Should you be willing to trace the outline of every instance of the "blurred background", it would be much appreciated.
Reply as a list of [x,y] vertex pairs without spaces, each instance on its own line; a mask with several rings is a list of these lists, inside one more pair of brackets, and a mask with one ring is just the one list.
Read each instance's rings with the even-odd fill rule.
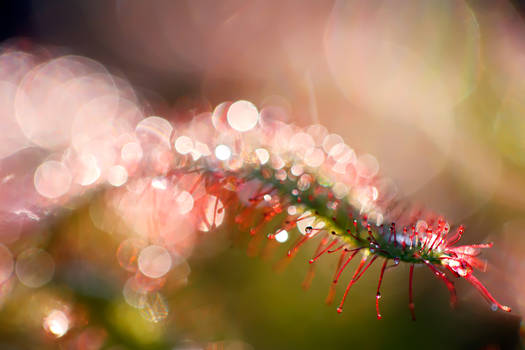
[[[0,122],[4,131],[0,137],[0,266],[0,348],[5,349],[392,349],[520,349],[524,327],[520,319],[525,307],[525,29],[525,5],[520,1],[485,1],[429,0],[394,2],[362,0],[330,1],[160,0],[153,2],[126,0],[3,1],[0,28]],[[186,237],[173,243],[181,254],[162,284],[163,294],[139,295],[133,284],[152,285],[159,282],[154,273],[137,282],[132,265],[145,243],[127,238],[125,218],[109,211],[104,189],[96,191],[101,168],[111,185],[120,185],[127,176],[106,151],[109,143],[121,147],[127,170],[142,151],[128,134],[152,129],[170,142],[171,127],[162,121],[185,124],[212,111],[221,102],[243,99],[284,121],[300,125],[319,124],[340,135],[358,154],[373,153],[383,176],[395,183],[397,196],[445,215],[452,224],[465,224],[464,243],[494,241],[495,247],[484,252],[489,261],[488,272],[478,275],[500,302],[512,306],[513,313],[493,312],[472,287],[458,280],[459,309],[449,310],[446,289],[427,271],[416,269],[415,290],[417,322],[411,322],[408,307],[408,266],[402,266],[386,273],[382,295],[382,321],[376,321],[374,306],[378,269],[356,285],[342,315],[323,303],[336,260],[321,259],[319,272],[308,292],[301,287],[314,246],[306,246],[282,273],[271,268],[288,249],[279,245],[275,253],[263,258],[247,257],[245,241],[234,245],[228,237],[238,228],[226,223],[199,244]],[[130,218],[154,205],[145,199],[129,217],[127,225],[145,225]],[[184,232],[186,222],[168,222],[171,231]],[[118,199],[136,203],[136,199],[123,196]],[[157,257],[166,251],[147,250]],[[62,188],[65,176],[72,187]],[[166,119],[143,119],[154,114]],[[120,118],[102,117],[109,113]]]

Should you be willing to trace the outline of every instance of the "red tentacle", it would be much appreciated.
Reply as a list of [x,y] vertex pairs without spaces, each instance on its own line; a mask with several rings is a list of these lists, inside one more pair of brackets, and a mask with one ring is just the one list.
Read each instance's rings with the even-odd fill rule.
[[468,274],[470,275],[465,276],[465,279],[475,287],[488,302],[492,304],[492,306],[493,310],[497,310],[498,308],[504,311],[509,312],[511,311],[511,308],[507,306],[503,305],[496,301],[494,297],[490,294],[486,288],[473,274]]
[[337,307],[337,312],[340,313],[342,312],[342,309],[347,296],[349,291],[351,287],[357,280],[357,278],[356,278],[366,262],[368,257],[363,257],[354,274],[346,289],[342,299],[338,308]]
[[455,288],[453,282],[449,280],[446,276],[444,272],[443,272],[438,269],[428,261],[427,260],[423,260],[426,266],[427,266],[434,272],[436,276],[442,280],[446,285],[449,290],[450,294],[450,303],[452,308],[456,308],[455,307],[457,303],[457,297]]
[[388,262],[388,260],[389,259],[385,258],[383,265],[382,264],[379,280],[376,295],[376,310],[377,318],[379,319],[383,318],[382,317],[379,310],[379,299],[381,298],[380,289],[386,266]]

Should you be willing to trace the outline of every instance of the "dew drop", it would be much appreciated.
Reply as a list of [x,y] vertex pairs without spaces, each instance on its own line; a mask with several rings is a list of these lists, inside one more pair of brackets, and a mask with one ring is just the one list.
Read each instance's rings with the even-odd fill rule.
[[494,303],[491,305],[491,310],[493,311],[497,311],[498,309],[498,305]]
[[289,235],[287,231],[285,230],[281,230],[280,232],[274,235],[275,238],[277,242],[282,243],[286,242],[288,239]]
[[304,235],[304,234],[308,234],[310,233],[312,229],[312,225],[313,225],[315,221],[315,217],[311,216],[311,212],[309,211],[305,211],[297,220],[296,226],[299,232]]

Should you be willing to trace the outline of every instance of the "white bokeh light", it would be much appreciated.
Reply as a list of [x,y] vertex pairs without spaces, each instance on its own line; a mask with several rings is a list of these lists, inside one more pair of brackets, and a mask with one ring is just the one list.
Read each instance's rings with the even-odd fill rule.
[[70,188],[72,180],[72,176],[69,170],[62,162],[50,160],[41,164],[36,170],[34,176],[34,184],[35,188],[39,194],[47,198],[51,198],[51,199],[59,197],[67,193]]
[[136,127],[136,131],[137,135],[147,135],[153,138],[157,139],[162,143],[169,147],[171,146],[170,141],[171,135],[173,131],[173,126],[165,119],[161,117],[155,116],[151,116],[144,119],[139,122]]
[[252,129],[257,125],[259,118],[259,113],[257,109],[250,101],[241,100],[232,104],[228,110],[227,115],[227,120],[230,126],[235,130],[242,132],[248,131]]
[[166,190],[167,188],[167,180],[163,177],[157,176],[159,177],[154,177],[151,181],[151,186],[156,189],[161,190]]
[[114,165],[108,170],[108,174],[107,179],[110,184],[116,187],[118,187],[126,183],[128,178],[128,174],[126,169],[123,166],[119,165]]
[[183,191],[177,196],[176,201],[178,208],[179,213],[181,214],[185,214],[189,212],[193,209],[194,204],[194,200],[192,195],[187,191]]
[[256,155],[261,165],[262,165],[266,164],[269,160],[270,159],[270,155],[268,151],[266,149],[262,148],[259,148],[255,150]]
[[187,136],[180,136],[175,140],[175,144],[174,145],[177,152],[183,155],[188,154],[192,151],[194,146],[193,143],[192,139]]
[[227,160],[231,157],[232,153],[229,147],[225,145],[221,144],[215,148],[215,155],[219,160],[223,160],[223,161]]
[[97,159],[93,154],[88,153],[86,154],[82,154],[79,158],[78,163],[76,166],[76,173],[77,171],[76,182],[83,186],[88,186],[96,182],[100,176],[101,172]]
[[124,145],[121,150],[121,157],[123,161],[128,162],[137,162],[142,158],[143,154],[142,148],[139,143],[135,142],[129,142]]
[[152,245],[143,249],[140,253],[138,259],[138,266],[140,271],[146,276],[153,278],[159,278],[163,276],[170,270],[172,265],[172,261],[171,257],[169,253],[164,247]]
[[43,328],[57,338],[64,336],[68,332],[69,328],[69,319],[67,315],[63,311],[57,310],[52,310],[45,318],[43,322]]
[[54,261],[51,255],[42,249],[34,248],[30,248],[18,255],[15,267],[16,274],[20,282],[26,286],[32,288],[38,288],[44,285],[50,281],[54,275],[55,267]]

